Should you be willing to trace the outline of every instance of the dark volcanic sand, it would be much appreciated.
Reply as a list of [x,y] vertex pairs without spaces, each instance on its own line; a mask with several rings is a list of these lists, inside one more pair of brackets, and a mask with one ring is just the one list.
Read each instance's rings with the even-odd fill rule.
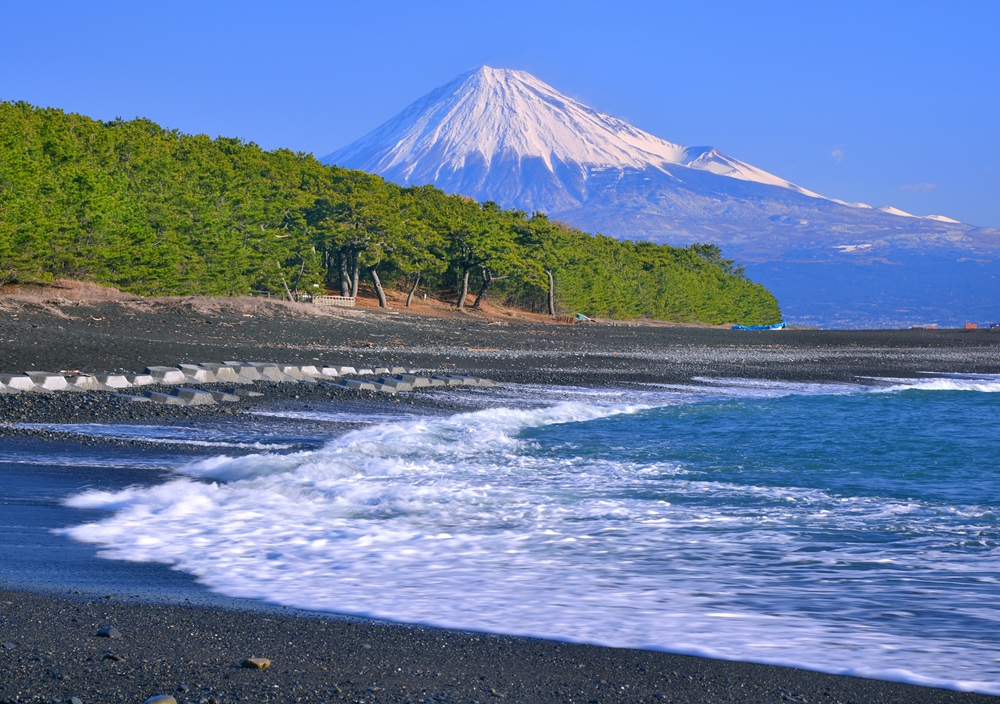
[[141,371],[147,365],[209,362],[229,359],[294,363],[326,362],[359,365],[390,363],[488,373],[502,380],[572,383],[606,383],[624,380],[686,381],[690,376],[711,374],[811,380],[849,379],[857,375],[908,374],[929,370],[987,372],[1000,370],[1000,329],[962,330],[840,331],[796,330],[752,332],[718,328],[588,323],[549,324],[455,313],[445,317],[415,316],[375,310],[333,310],[322,315],[309,315],[310,305],[296,308],[256,299],[228,305],[183,298],[180,302],[109,302],[58,307],[61,317],[38,307],[22,307],[15,312],[0,309],[0,372],[77,370],[85,372]]
[[[319,617],[239,601],[207,599],[191,579],[161,566],[107,562],[125,583],[112,600],[67,576],[65,584],[23,591],[31,576],[5,583],[16,591],[0,592],[0,701],[29,701],[140,702],[157,693],[173,694],[178,701],[523,702],[986,702],[992,697],[735,662]],[[231,360],[361,365],[398,364],[471,373],[502,381],[594,385],[640,382],[686,382],[693,376],[730,376],[800,380],[852,380],[859,376],[911,376],[923,371],[1000,373],[1000,331],[819,331],[743,332],[712,328],[591,324],[563,325],[487,320],[471,315],[416,317],[372,311],[344,311],[321,315],[292,314],[287,307],[259,302],[226,304],[198,301],[64,305],[54,312],[27,307],[0,311],[0,372],[77,370],[85,372],[141,371],[147,365]],[[104,394],[24,394],[0,397],[0,434],[15,443],[22,432],[2,422],[106,420],[153,417],[159,421],[243,410],[262,402],[359,399],[354,395],[320,386],[257,384],[264,397],[232,405],[190,409],[121,403]],[[238,666],[249,655],[271,658],[272,668],[256,672]],[[402,393],[397,399],[370,396],[365,402],[389,409],[410,402]],[[142,587],[159,575],[169,585],[170,597]],[[111,640],[93,635],[105,626],[116,626],[124,637]],[[131,590],[124,575],[143,573]]]
[[[198,607],[128,603],[109,597],[52,596],[0,590],[0,650],[0,701],[64,701],[75,695],[85,702],[141,702],[157,693],[172,694],[178,701],[259,702],[616,702],[896,702],[925,703],[997,701],[991,697],[759,665],[664,654],[388,624]],[[268,657],[272,667],[259,671],[239,667],[246,657]],[[96,637],[97,630],[113,626],[123,635],[116,639]]]

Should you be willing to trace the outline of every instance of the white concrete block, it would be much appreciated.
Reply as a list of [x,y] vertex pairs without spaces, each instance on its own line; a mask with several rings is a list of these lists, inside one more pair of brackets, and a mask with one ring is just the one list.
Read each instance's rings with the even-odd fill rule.
[[301,372],[301,368],[297,365],[282,365],[284,364],[278,366],[279,371],[289,377],[298,381],[306,380],[307,376]]
[[226,362],[225,365],[233,369],[240,378],[242,383],[250,383],[254,381],[258,381],[265,378],[261,375],[257,368],[245,363],[235,362]]
[[239,374],[239,369],[224,364],[214,363],[202,363],[199,366],[212,372],[215,376],[218,382],[243,384],[241,383],[250,383],[250,381]]
[[210,405],[215,403],[215,399],[209,391],[198,389],[194,389],[183,387],[178,387],[171,390],[171,395],[175,396],[185,401],[187,405]]
[[435,380],[439,380],[445,383],[443,385],[452,386],[458,386],[463,384],[462,380],[459,378],[447,375],[435,375],[432,379],[432,385]]
[[166,405],[180,405],[182,406],[189,405],[187,401],[177,396],[166,393],[149,391],[144,395],[151,402]]
[[111,374],[107,375],[95,375],[95,380],[104,387],[114,389],[122,389],[131,387],[132,383],[122,374]]
[[69,386],[65,378],[60,374],[48,372],[34,371],[29,371],[24,374],[29,377],[35,385],[35,390],[56,391],[62,391],[67,390]]
[[281,371],[277,363],[256,362],[252,362],[248,365],[255,369],[262,379],[277,382],[286,382],[296,380],[288,375]]
[[240,397],[237,395],[216,390],[208,390],[208,392],[216,402],[236,402],[240,401]]
[[81,391],[104,390],[108,388],[101,384],[94,375],[79,375],[66,378],[70,390]]
[[145,367],[144,373],[152,377],[156,383],[163,384],[183,383],[186,379],[184,372],[178,367],[159,366]]
[[179,364],[178,367],[185,376],[185,380],[189,382],[206,383],[214,383],[220,380],[214,372],[199,365],[189,364]]
[[27,391],[35,389],[35,382],[29,377],[22,374],[0,374],[0,382],[6,386],[17,391]]
[[395,377],[412,385],[413,388],[419,388],[431,386],[430,378],[411,374],[400,374]]

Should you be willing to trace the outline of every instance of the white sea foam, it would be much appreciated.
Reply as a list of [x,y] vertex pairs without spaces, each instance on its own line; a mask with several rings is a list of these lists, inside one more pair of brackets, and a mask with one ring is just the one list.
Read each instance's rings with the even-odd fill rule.
[[[962,637],[944,627],[928,629],[912,614],[934,602],[920,594],[922,577],[933,583],[939,569],[962,578],[969,594],[958,607],[981,621],[996,618],[992,603],[978,600],[973,591],[993,578],[994,519],[988,506],[954,506],[875,496],[847,496],[809,487],[757,485],[715,480],[682,464],[583,450],[554,452],[542,440],[555,424],[579,424],[575,442],[601,442],[601,428],[679,402],[690,390],[624,390],[611,395],[569,388],[533,392],[513,385],[501,394],[535,401],[521,405],[368,427],[341,436],[317,450],[205,459],[183,467],[179,478],[157,487],[85,492],[69,500],[71,506],[114,512],[107,519],[66,530],[75,539],[101,544],[104,557],[173,564],[219,592],[305,608],[448,626],[764,662],[1000,694],[1000,683],[977,671]],[[732,379],[704,379],[708,387],[747,396],[855,392],[863,386],[774,384]],[[874,532],[895,536],[883,545],[842,538]],[[893,603],[874,619],[867,610],[888,600]],[[538,395],[572,400],[539,406]],[[952,545],[970,546],[957,555]]]
[[692,379],[700,385],[645,383],[645,387],[664,389],[694,396],[708,396],[712,395],[751,398],[776,398],[793,395],[816,396],[842,395],[871,392],[934,391],[965,391],[991,393],[1000,392],[1000,375],[990,374],[963,374],[923,372],[924,377],[905,378],[899,377],[858,377],[863,383],[833,382],[801,382],[776,380],[718,377],[696,377]]
[[863,385],[839,382],[833,383],[802,382],[738,378],[712,377],[696,377],[692,379],[705,385],[700,387],[691,387],[702,393],[713,393],[752,398],[773,398],[791,395],[824,396],[857,393],[867,390]]
[[950,374],[936,376],[928,378],[915,378],[871,377],[870,379],[882,385],[878,390],[886,392],[917,391],[966,391],[971,392],[994,393],[1000,392],[1000,375],[986,374]]
[[348,412],[337,410],[314,411],[280,410],[273,410],[261,409],[249,411],[248,415],[263,417],[268,417],[329,423],[349,423],[368,424],[390,422],[396,422],[416,418],[416,415],[366,412]]

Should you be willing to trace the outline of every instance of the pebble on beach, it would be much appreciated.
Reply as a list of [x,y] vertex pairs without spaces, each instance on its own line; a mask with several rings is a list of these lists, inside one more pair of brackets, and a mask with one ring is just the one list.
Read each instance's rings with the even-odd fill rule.
[[98,637],[101,637],[115,639],[121,638],[122,636],[121,632],[117,628],[113,627],[106,627],[99,630],[94,634]]
[[256,669],[261,670],[269,668],[271,664],[270,660],[266,658],[252,657],[244,659],[240,666],[250,669]]

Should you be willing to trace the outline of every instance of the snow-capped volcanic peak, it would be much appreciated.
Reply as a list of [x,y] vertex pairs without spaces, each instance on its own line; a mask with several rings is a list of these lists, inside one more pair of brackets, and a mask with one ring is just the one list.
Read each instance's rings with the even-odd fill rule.
[[392,146],[390,161],[381,163],[382,168],[419,162],[432,151],[445,158],[443,166],[462,168],[472,153],[489,163],[499,154],[510,153],[523,157],[539,157],[552,169],[554,160],[584,164],[641,166],[654,162],[678,163],[684,156],[684,148],[654,137],[620,120],[600,113],[562,94],[526,72],[483,66],[458,78],[421,99],[366,137],[334,155],[353,156],[379,147]]
[[561,93],[524,71],[483,67],[459,77],[421,99],[364,138],[324,158],[326,162],[386,174],[405,181],[463,169],[471,163],[490,165],[498,160],[509,161],[540,160],[551,173],[564,164],[587,168],[661,168],[674,164],[745,180],[786,187],[808,195],[815,195],[780,178],[709,148],[689,149],[654,136],[619,119],[597,111]]
[[[710,147],[686,147],[665,140],[576,101],[524,71],[482,66],[427,94],[363,138],[323,158],[323,162],[374,173],[402,185],[432,184],[444,190],[521,209],[563,215],[575,208],[591,208],[602,198],[620,205],[631,201],[633,213],[668,210],[673,223],[681,210],[706,213],[723,203],[772,203],[792,195],[808,197],[812,208],[820,201],[891,216],[922,219],[891,207],[875,210],[870,205],[827,198]],[[811,221],[811,217],[779,218],[780,222]],[[956,222],[940,216],[928,216],[945,224]],[[587,223],[605,231],[611,223]],[[760,186],[778,188],[749,195]],[[652,196],[664,189],[670,197]],[[677,195],[679,187],[689,195]]]

